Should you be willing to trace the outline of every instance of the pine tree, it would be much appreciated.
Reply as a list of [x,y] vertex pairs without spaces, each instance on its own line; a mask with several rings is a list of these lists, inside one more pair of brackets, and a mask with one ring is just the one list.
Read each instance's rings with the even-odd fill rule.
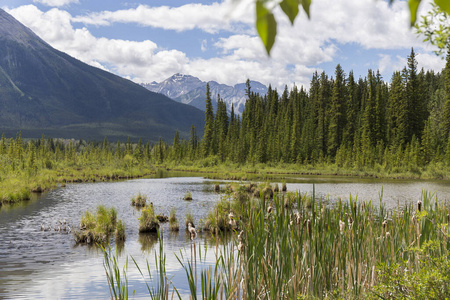
[[346,94],[345,87],[345,76],[344,72],[339,64],[338,64],[335,71],[335,75],[336,77],[333,83],[331,102],[329,112],[328,140],[328,152],[333,158],[336,154],[336,152],[340,145],[342,140],[343,131],[345,124],[345,105],[344,107]]
[[212,147],[214,127],[214,116],[212,103],[210,90],[209,83],[207,83],[206,88],[206,97],[205,101],[206,105],[205,118],[204,135],[203,137],[202,144],[203,156],[205,157],[212,153]]
[[444,140],[448,139],[450,135],[450,44],[449,44],[447,53],[445,70],[444,71],[444,87],[446,95],[446,100],[444,104],[443,110],[442,123],[442,129],[444,136]]

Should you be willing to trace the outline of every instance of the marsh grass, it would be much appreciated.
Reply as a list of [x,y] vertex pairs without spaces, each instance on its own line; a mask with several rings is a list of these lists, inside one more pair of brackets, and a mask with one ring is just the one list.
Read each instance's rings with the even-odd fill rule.
[[190,192],[186,192],[183,199],[189,201],[193,200],[192,195],[192,193]]
[[115,231],[115,234],[116,242],[119,241],[125,241],[125,223],[121,220],[120,219],[117,223]]
[[139,191],[138,195],[137,195],[131,199],[131,205],[138,207],[145,207],[148,199],[147,195],[143,194],[142,195]]
[[176,212],[175,208],[171,208],[169,218],[169,230],[172,231],[179,231],[179,224],[176,216]]
[[[275,195],[270,204],[273,208],[273,213],[267,214],[268,201],[263,197],[255,198],[246,193],[247,197],[223,199],[215,208],[216,212],[226,212],[232,209],[234,214],[242,223],[239,235],[214,235],[218,239],[226,239],[223,243],[215,245],[216,261],[213,265],[200,269],[200,286],[198,279],[197,262],[201,262],[201,247],[191,241],[191,258],[179,256],[179,261],[185,271],[192,299],[196,299],[201,296],[205,299],[265,299],[342,298],[353,299],[377,297],[388,298],[392,295],[402,297],[426,295],[419,287],[427,287],[432,295],[448,295],[444,278],[450,278],[450,271],[446,272],[449,242],[449,204],[439,203],[435,195],[422,192],[420,210],[415,203],[389,211],[384,207],[381,191],[378,205],[368,202],[363,202],[350,196],[348,200],[325,205],[322,199],[315,200],[314,188],[310,206],[303,200],[308,197],[296,192],[294,205],[286,206],[284,197]],[[432,292],[430,288],[438,286],[440,293]],[[398,288],[400,280],[407,280]],[[437,262],[443,266],[436,270]],[[435,246],[429,247],[429,242]],[[445,273],[440,275],[439,270]]]
[[[89,244],[96,243],[105,243],[109,238],[111,233],[116,229],[116,237],[117,235],[117,231],[116,227],[117,223],[117,212],[115,208],[111,208],[109,209],[102,205],[99,205],[96,210],[95,215],[88,211],[85,212],[81,219],[80,224],[80,231],[74,231],[75,239],[76,243],[85,243]],[[121,221],[119,221],[120,225],[118,229],[119,231],[119,239],[125,239],[124,223]]]
[[144,207],[141,212],[141,216],[139,218],[139,232],[141,233],[156,232],[159,228],[159,222],[155,214],[154,208],[151,204],[150,206]]

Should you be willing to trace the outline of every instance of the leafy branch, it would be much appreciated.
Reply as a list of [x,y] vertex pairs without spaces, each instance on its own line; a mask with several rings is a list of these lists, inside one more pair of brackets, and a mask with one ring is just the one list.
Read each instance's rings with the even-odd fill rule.
[[[424,34],[426,37],[424,42],[431,42],[431,44],[438,46],[440,50],[435,53],[442,54],[442,49],[444,49],[450,34],[450,28],[447,18],[450,14],[450,1],[446,0],[434,0],[433,8],[421,21],[420,25],[416,26],[418,8],[423,0],[408,0],[408,5],[410,12],[410,23],[411,27],[415,26],[418,34]],[[275,7],[279,6],[283,12],[289,19],[292,26],[300,11],[300,6],[310,19],[310,10],[311,0],[283,0],[269,9],[268,4],[273,4],[273,1],[267,0],[256,0],[256,28],[269,56],[277,34],[277,22],[272,11]],[[395,0],[390,0],[391,5]]]

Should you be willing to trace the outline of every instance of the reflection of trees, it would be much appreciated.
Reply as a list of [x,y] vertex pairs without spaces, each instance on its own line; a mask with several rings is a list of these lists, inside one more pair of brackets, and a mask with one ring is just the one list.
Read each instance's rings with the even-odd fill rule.
[[126,241],[122,240],[117,241],[116,239],[116,249],[119,256],[121,256],[122,255],[125,243],[125,242]]
[[143,252],[147,251],[147,252],[151,250],[155,245],[158,241],[158,237],[156,233],[140,233],[139,236],[139,242],[141,245],[141,249]]

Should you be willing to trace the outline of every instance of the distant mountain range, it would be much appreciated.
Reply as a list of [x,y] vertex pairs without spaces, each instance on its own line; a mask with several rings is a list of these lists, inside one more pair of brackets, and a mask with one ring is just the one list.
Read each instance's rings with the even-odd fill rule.
[[[191,105],[204,111],[205,107],[206,82],[202,81],[196,77],[177,73],[165,80],[159,83],[155,82],[141,84],[146,88],[151,91],[162,94],[178,102]],[[242,114],[245,104],[247,98],[245,94],[246,84],[242,83],[231,86],[220,84],[214,81],[209,81],[210,89],[213,101],[214,109],[216,106],[218,93],[222,99],[226,102],[228,111],[232,110],[230,105],[234,104],[235,113]],[[266,94],[268,88],[264,85],[255,81],[250,81],[251,91],[256,92],[262,95]]]
[[52,137],[75,138],[102,140],[106,136],[112,141],[129,137],[135,140],[139,137],[156,141],[160,136],[170,141],[178,128],[183,137],[188,137],[191,125],[195,125],[199,135],[203,129],[204,113],[194,107],[174,101],[163,95],[149,91],[143,87],[128,80],[88,65],[68,55],[53,48],[3,10],[0,9],[0,131],[12,136],[20,129],[24,137],[40,137],[43,133]]

